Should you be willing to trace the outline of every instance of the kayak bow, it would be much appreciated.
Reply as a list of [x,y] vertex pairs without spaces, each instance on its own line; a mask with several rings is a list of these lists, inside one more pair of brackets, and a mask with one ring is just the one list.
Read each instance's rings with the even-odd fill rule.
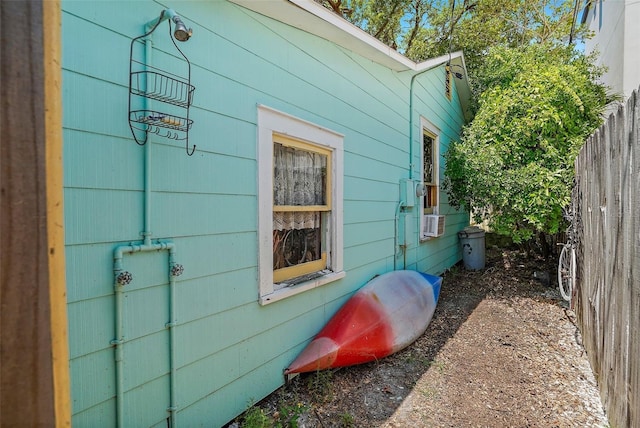
[[360,289],[345,303],[286,370],[285,374],[301,373],[364,363],[388,356],[408,346],[424,333],[434,313],[438,298],[442,281],[441,277],[414,271],[403,270],[389,272],[373,279]]

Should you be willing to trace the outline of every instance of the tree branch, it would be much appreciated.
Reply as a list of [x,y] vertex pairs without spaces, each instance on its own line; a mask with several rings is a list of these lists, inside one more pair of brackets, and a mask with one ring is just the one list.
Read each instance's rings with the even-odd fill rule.
[[379,39],[381,34],[386,28],[398,9],[399,6],[403,3],[402,0],[398,0],[393,3],[393,5],[391,11],[386,15],[386,19],[385,20],[381,26],[374,35],[374,37]]
[[420,0],[416,0],[414,4],[414,9],[413,26],[407,41],[406,51],[409,51],[416,36],[418,32],[421,27],[422,17],[423,13],[421,13],[421,6],[422,4]]
[[343,16],[342,9],[342,1],[340,0],[326,0],[327,2],[335,13],[341,16]]
[[461,19],[465,13],[472,11],[478,5],[478,1],[471,3],[466,0],[463,3],[463,7],[461,11],[455,18],[451,20],[448,32],[447,29],[447,21],[443,22],[441,34],[446,34],[447,38],[452,36],[454,27],[456,26]]

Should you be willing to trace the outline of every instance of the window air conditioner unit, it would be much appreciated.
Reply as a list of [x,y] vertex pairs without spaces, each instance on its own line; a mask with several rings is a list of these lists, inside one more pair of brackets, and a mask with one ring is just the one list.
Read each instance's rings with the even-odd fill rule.
[[431,237],[438,237],[444,235],[445,229],[445,215],[425,215],[424,228],[424,236]]

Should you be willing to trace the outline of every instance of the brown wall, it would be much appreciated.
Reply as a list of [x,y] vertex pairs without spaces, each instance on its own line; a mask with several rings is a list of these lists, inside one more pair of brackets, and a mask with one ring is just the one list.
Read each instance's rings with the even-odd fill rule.
[[[0,99],[2,103],[0,113],[1,138],[0,151],[0,242],[2,246],[0,261],[0,326],[1,330],[0,365],[0,419],[2,426],[69,426],[68,362],[66,336],[66,315],[64,307],[64,247],[62,230],[61,141],[61,114],[54,112],[60,104],[60,50],[59,33],[60,14],[58,1],[1,1],[0,6]],[[51,220],[59,224],[52,228]]]

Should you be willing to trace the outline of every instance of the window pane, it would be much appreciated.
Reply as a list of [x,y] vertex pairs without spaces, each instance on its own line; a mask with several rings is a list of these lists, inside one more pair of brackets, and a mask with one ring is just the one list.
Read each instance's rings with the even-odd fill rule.
[[426,209],[428,208],[432,208],[437,205],[437,187],[428,185],[427,184],[424,199],[424,203],[423,207]]
[[423,152],[424,172],[424,183],[434,183],[434,161],[433,157],[434,149],[434,140],[429,134],[423,133],[423,146],[424,154]]
[[319,153],[274,143],[274,205],[296,206],[325,205],[327,200],[326,191],[327,156]]
[[320,260],[322,255],[321,246],[321,230],[319,226],[318,228],[273,230],[273,270],[294,266],[313,261]]

